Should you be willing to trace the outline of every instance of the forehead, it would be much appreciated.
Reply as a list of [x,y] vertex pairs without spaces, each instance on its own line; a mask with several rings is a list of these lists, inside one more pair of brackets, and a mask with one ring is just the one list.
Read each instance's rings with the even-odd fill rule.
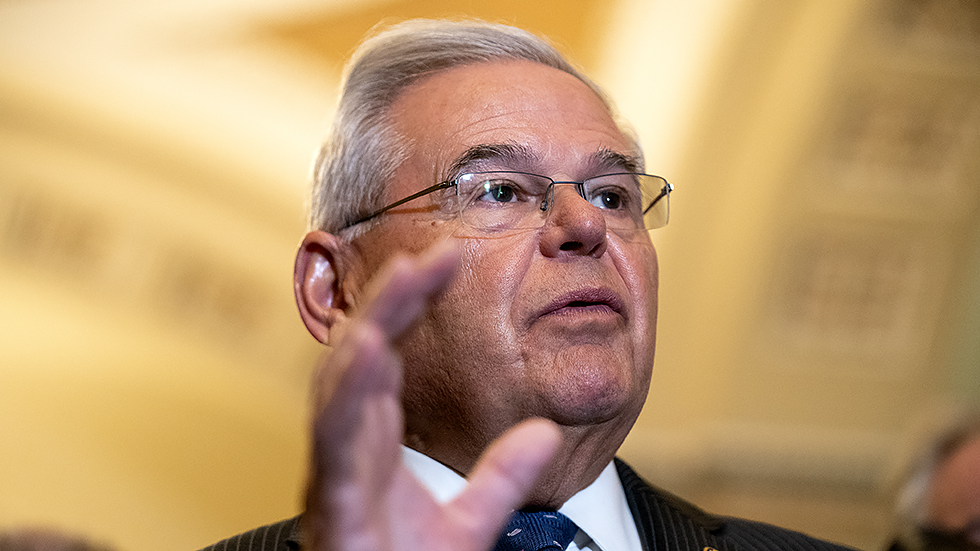
[[[572,75],[544,65],[524,60],[504,60],[467,65],[438,72],[408,87],[392,105],[392,118],[396,129],[410,145],[411,150],[402,172],[433,183],[449,176],[447,172],[465,152],[479,145],[516,145],[532,153],[529,161],[537,165],[522,168],[552,176],[582,177],[577,172],[587,171],[600,153],[615,152],[628,156],[636,154],[614,121],[605,103],[584,83]],[[416,188],[427,182],[422,181],[411,184]]]

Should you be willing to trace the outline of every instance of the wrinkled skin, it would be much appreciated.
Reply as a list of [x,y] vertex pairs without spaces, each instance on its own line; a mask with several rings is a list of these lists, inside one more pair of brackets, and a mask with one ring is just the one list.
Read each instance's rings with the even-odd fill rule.
[[[461,548],[459,534],[474,549],[487,549],[510,509],[525,503],[555,508],[593,481],[610,461],[641,410],[648,389],[654,354],[658,272],[656,254],[648,236],[631,240],[607,230],[601,211],[562,185],[541,230],[489,235],[463,225],[446,212],[437,193],[388,211],[377,225],[350,243],[320,231],[308,234],[298,254],[295,285],[301,314],[312,334],[335,349],[319,371],[307,521],[319,549],[387,549],[395,526],[417,532],[422,516],[433,529],[416,541],[428,549]],[[466,167],[525,170],[563,180],[576,180],[625,169],[621,159],[637,157],[604,105],[589,88],[569,74],[527,61],[500,61],[453,68],[429,76],[406,89],[392,107],[395,129],[411,144],[413,154],[400,166],[385,192],[391,202],[447,178],[464,153],[480,145],[517,145],[521,154],[480,160]],[[472,484],[454,503],[436,506],[399,462],[399,440],[467,476]],[[367,519],[356,511],[384,511]]]

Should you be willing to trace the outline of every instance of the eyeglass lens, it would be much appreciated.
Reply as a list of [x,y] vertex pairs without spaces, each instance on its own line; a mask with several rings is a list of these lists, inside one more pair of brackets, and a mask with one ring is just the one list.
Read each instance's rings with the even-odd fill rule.
[[606,175],[579,182],[555,182],[549,178],[529,173],[500,171],[465,174],[456,179],[456,188],[461,217],[466,224],[482,230],[495,231],[514,229],[533,229],[543,226],[560,186],[574,186],[575,192],[604,214],[607,227],[614,230],[629,231],[656,229],[666,224],[669,213],[669,185],[661,177],[627,173]]

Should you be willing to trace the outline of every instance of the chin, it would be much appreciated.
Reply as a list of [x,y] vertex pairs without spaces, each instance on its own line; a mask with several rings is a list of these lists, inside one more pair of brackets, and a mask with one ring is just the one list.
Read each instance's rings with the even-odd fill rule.
[[559,380],[555,380],[550,399],[552,410],[552,420],[563,425],[592,425],[604,423],[620,417],[629,412],[637,400],[637,391],[631,378],[621,376],[622,372],[610,373],[608,369],[579,369],[573,374],[566,373]]

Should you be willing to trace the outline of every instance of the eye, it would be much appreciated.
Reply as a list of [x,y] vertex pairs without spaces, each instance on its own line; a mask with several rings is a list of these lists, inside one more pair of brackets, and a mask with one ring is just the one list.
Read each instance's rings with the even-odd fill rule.
[[603,209],[617,210],[623,207],[625,200],[621,190],[607,188],[607,189],[600,190],[591,196],[590,201],[593,205]]
[[494,202],[499,202],[503,203],[512,202],[517,200],[518,190],[516,185],[512,182],[505,180],[494,180],[483,183],[483,193],[478,199]]
[[622,210],[631,208],[633,202],[629,191],[621,186],[608,185],[597,189],[591,190],[588,194],[588,198],[589,202],[600,209],[615,210]]
[[494,204],[514,203],[526,201],[527,195],[526,183],[510,175],[492,174],[478,183],[470,196],[474,203],[478,202]]
[[622,215],[629,214],[637,214],[642,201],[639,183],[634,175],[630,173],[620,173],[601,176],[586,180],[584,184],[586,198],[594,206],[603,210],[614,211]]

